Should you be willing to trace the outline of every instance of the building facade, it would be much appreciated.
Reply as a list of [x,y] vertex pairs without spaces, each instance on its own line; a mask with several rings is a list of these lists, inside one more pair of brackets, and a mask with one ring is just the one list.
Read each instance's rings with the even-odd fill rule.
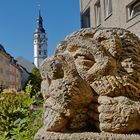
[[39,67],[41,63],[47,56],[47,40],[45,31],[43,27],[43,20],[41,16],[41,15],[39,10],[39,15],[37,19],[37,27],[34,34],[34,63],[37,68],[39,68]]
[[81,27],[84,28],[91,27],[95,28],[102,27],[118,27],[122,28],[127,29],[134,33],[138,36],[140,37],[140,0],[80,0],[80,4],[81,20]]
[[9,88],[19,90],[21,89],[21,79],[22,73],[21,69],[20,69],[18,64],[17,64],[15,59],[9,54],[7,53],[2,45],[0,45],[0,90],[2,89]]

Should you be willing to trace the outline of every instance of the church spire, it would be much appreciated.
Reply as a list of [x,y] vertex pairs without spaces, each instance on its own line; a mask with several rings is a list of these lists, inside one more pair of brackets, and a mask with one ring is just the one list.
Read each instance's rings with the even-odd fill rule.
[[40,32],[45,33],[45,31],[43,27],[43,20],[41,16],[41,10],[39,8],[39,15],[37,19],[37,27],[36,32]]
[[39,18],[41,15],[41,10],[39,8]]

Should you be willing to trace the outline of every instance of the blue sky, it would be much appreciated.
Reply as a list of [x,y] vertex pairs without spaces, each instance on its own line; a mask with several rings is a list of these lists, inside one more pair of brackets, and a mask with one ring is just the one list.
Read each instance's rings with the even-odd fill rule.
[[8,53],[9,53],[14,57],[22,56],[29,60],[29,61],[33,62],[33,34],[35,30],[36,26],[36,19],[38,15],[38,6],[36,5],[40,4],[41,6],[41,14],[43,18],[43,24],[47,34],[48,40],[48,56],[49,56],[53,55],[57,44],[65,38],[65,36],[76,30],[80,29],[80,19],[79,0],[0,0],[0,42],[4,47]]

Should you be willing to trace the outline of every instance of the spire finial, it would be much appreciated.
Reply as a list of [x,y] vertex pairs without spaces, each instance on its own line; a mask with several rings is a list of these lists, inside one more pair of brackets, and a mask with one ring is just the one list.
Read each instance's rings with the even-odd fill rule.
[[39,16],[41,16],[41,7],[40,9],[41,5],[39,4],[38,4]]

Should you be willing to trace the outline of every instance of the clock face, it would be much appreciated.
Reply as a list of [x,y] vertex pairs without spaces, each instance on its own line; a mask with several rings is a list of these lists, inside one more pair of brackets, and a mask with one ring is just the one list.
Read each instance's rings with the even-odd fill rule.
[[38,38],[38,35],[36,34],[35,33],[34,38]]
[[39,34],[35,34],[34,37],[34,43],[42,43],[40,44],[46,43],[46,39],[44,35]]
[[35,38],[34,43],[37,43],[37,39],[36,40]]

